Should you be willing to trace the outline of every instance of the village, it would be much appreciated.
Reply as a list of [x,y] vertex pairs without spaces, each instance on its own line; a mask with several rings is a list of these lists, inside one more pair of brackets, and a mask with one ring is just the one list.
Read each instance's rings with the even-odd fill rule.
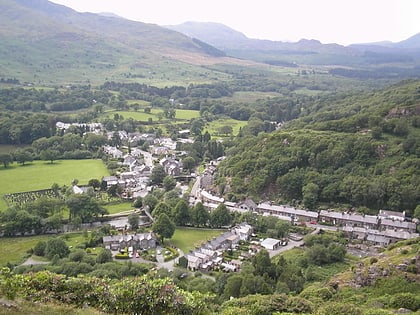
[[[330,210],[315,211],[307,209],[301,209],[287,205],[276,205],[270,201],[265,201],[258,204],[249,198],[238,202],[229,201],[211,192],[217,170],[217,165],[224,157],[208,162],[201,174],[186,172],[183,168],[181,157],[185,157],[186,152],[177,151],[177,142],[193,143],[192,139],[188,138],[189,130],[182,130],[182,137],[175,141],[170,138],[157,138],[154,134],[127,133],[123,131],[118,131],[118,137],[126,142],[134,145],[128,150],[109,145],[102,147],[105,153],[115,159],[119,159],[126,170],[118,174],[104,177],[103,182],[109,187],[117,185],[123,189],[123,197],[130,198],[144,197],[153,190],[150,180],[153,168],[157,165],[161,165],[166,174],[178,179],[177,185],[183,195],[188,189],[188,180],[194,180],[189,195],[190,207],[199,202],[210,212],[216,209],[218,205],[223,204],[232,212],[246,212],[250,211],[263,216],[274,216],[295,225],[311,226],[315,230],[323,229],[341,231],[351,240],[357,240],[370,245],[379,246],[385,246],[398,241],[418,237],[416,230],[418,222],[414,222],[405,217],[405,213],[382,210],[376,215],[363,215],[351,211],[341,212]],[[227,272],[240,270],[242,261],[249,258],[262,248],[272,252],[287,244],[286,240],[269,238],[250,242],[253,235],[253,227],[245,222],[230,228],[219,236],[203,244],[198,248],[178,258],[177,263],[191,270],[209,271],[216,268]],[[131,258],[137,250],[157,249],[158,245],[157,237],[152,233],[107,236],[103,238],[104,247],[116,251],[129,247]],[[236,251],[246,243],[245,249],[237,258],[224,260],[225,251]],[[135,145],[139,140],[148,142],[149,151],[139,149]],[[291,242],[295,241],[297,246],[301,244],[301,237],[296,235],[297,239],[290,238]],[[111,132],[106,134],[110,140],[115,134]],[[96,130],[100,130],[100,126],[93,126]]]

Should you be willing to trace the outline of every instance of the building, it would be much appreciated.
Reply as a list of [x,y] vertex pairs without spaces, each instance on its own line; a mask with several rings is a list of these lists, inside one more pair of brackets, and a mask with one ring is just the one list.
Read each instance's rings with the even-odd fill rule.
[[156,248],[157,240],[157,236],[153,233],[143,233],[139,234],[133,234],[119,235],[103,236],[103,243],[105,248],[113,250],[121,250],[130,247],[132,247],[137,250],[145,249]]
[[281,241],[277,239],[270,238],[266,238],[261,242],[261,246],[268,250],[274,250],[278,249],[281,245]]

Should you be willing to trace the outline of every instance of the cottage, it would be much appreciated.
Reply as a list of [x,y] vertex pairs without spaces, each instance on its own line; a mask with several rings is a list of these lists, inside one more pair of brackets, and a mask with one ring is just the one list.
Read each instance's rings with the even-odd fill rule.
[[200,258],[194,255],[187,255],[187,259],[188,263],[187,266],[190,270],[194,271],[199,269],[201,264],[202,263]]
[[403,221],[384,218],[380,220],[380,229],[383,230],[390,230],[388,229],[394,230],[412,232],[416,232],[416,224],[412,222]]
[[344,226],[362,227],[370,229],[376,229],[378,226],[378,220],[377,216],[357,214],[348,213],[344,212],[340,212],[325,210],[321,210],[319,214],[319,222],[327,222],[333,224],[333,225]]
[[239,208],[244,210],[253,211],[257,208],[257,204],[251,199],[246,199],[245,201],[241,202],[237,205],[238,207]]
[[114,186],[112,185],[117,185],[118,183],[118,178],[115,176],[106,176],[104,177],[103,177],[102,181],[106,183],[107,187]]
[[120,250],[125,248],[132,247],[135,249],[143,249],[156,248],[157,240],[156,236],[152,233],[143,233],[139,234],[135,234],[119,235],[103,236],[103,243],[105,248],[113,250]]
[[256,210],[261,213],[283,217],[290,217],[292,222],[300,221],[305,222],[317,221],[318,217],[318,213],[313,211],[302,210],[287,206],[277,206],[266,203],[262,203],[258,205]]
[[382,219],[388,219],[392,220],[405,221],[405,211],[401,212],[392,211],[384,210],[379,210],[379,212],[378,217]]

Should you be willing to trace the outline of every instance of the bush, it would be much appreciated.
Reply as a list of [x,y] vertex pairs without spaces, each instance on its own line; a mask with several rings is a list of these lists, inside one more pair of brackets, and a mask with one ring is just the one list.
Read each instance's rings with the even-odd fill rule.
[[46,243],[45,241],[39,241],[35,246],[33,250],[33,253],[38,256],[43,256],[45,255]]
[[413,311],[417,311],[420,307],[420,297],[412,293],[399,293],[392,296],[391,301],[391,306],[398,309],[399,308],[404,308],[409,309]]

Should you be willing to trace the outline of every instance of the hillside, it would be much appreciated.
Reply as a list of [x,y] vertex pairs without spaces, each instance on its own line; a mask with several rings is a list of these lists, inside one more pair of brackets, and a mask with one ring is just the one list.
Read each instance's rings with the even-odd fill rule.
[[256,136],[247,136],[258,124],[257,120],[252,121],[242,130],[244,137],[237,146],[230,149],[228,157],[220,166],[219,188],[223,186],[227,197],[240,199],[247,195],[258,199],[277,200],[281,202],[303,203],[307,208],[328,207],[358,208],[365,213],[374,213],[379,209],[406,210],[408,215],[412,215],[415,208],[420,202],[419,162],[420,150],[420,81],[409,81],[372,93],[321,96],[301,101],[298,105],[300,110],[297,118],[288,122],[279,130],[269,134],[260,134]]
[[210,77],[213,71],[200,69],[200,64],[231,63],[231,59],[222,57],[223,53],[208,45],[176,32],[151,24],[131,21],[116,17],[85,13],[79,13],[66,7],[43,0],[0,0],[0,39],[2,43],[0,47],[0,78],[16,78],[22,81],[51,83],[62,82],[71,83],[102,82],[106,79],[126,80],[132,78],[143,79],[164,78],[168,81],[179,78],[182,72],[187,80],[199,79],[206,71]]

